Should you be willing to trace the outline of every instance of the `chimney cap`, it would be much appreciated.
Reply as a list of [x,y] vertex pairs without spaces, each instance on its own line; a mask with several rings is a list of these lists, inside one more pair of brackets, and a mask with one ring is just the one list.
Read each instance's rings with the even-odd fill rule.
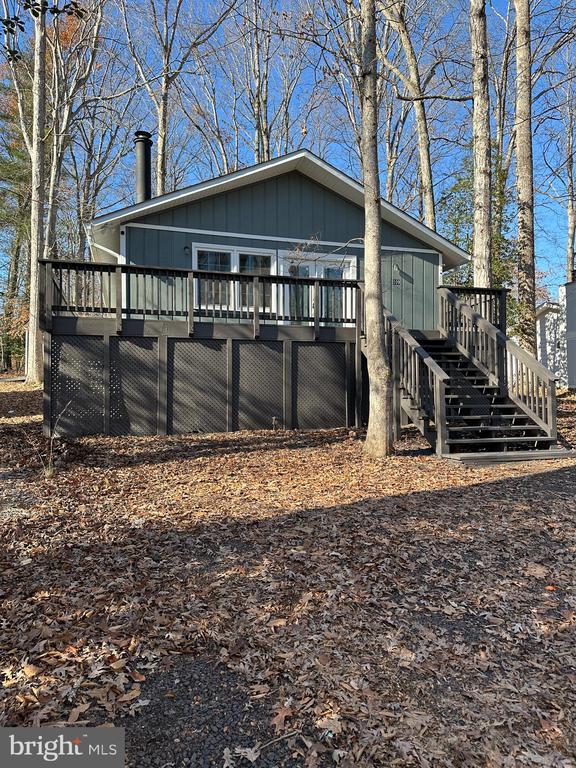
[[137,130],[134,135],[135,135],[135,139],[144,139],[151,140],[152,136],[152,134],[147,131],[143,130]]

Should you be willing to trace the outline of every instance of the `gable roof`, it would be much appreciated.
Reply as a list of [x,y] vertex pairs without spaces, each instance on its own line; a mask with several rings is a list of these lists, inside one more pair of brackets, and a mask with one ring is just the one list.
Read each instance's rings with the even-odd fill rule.
[[561,312],[562,308],[559,302],[545,301],[536,307],[536,319],[544,315],[551,313],[555,313],[557,314]]
[[[218,177],[96,217],[91,223],[92,231],[120,225],[144,215],[151,214],[268,179],[280,174],[297,171],[355,204],[363,208],[364,190],[361,184],[306,149],[302,149],[280,157]],[[453,243],[389,202],[381,200],[382,219],[413,236],[433,250],[438,251],[443,255],[445,266],[449,268],[460,266],[469,260],[469,255]]]

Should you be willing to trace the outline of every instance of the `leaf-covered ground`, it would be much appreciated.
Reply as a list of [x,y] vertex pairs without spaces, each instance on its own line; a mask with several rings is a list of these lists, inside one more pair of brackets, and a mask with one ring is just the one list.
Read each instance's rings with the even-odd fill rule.
[[[0,383],[0,461],[2,484],[0,507],[0,647],[3,682],[0,705],[0,725],[112,722],[131,714],[144,719],[154,681],[184,656],[222,665],[243,682],[259,713],[269,712],[270,741],[282,741],[293,766],[576,766],[575,517],[576,459],[468,468],[435,459],[412,434],[399,443],[397,455],[383,462],[362,458],[362,443],[342,431],[315,433],[253,433],[165,438],[87,438],[55,446],[57,473],[47,480],[39,470],[48,450],[37,423],[40,395]],[[261,729],[256,728],[252,747],[237,748],[231,734],[223,733],[222,750],[214,766],[268,765]],[[576,439],[576,398],[567,396],[560,400],[559,419],[566,442]]]

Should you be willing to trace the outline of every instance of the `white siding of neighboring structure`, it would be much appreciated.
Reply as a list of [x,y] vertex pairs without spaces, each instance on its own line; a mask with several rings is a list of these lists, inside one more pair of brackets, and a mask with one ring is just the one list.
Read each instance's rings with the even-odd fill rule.
[[[567,342],[567,319],[566,290],[562,285],[559,289],[559,302],[555,304],[550,304],[540,309],[537,316],[538,360],[556,376],[558,387],[566,387],[569,383],[569,372]],[[576,354],[576,333],[573,343]],[[572,371],[572,379],[576,378],[576,371]]]

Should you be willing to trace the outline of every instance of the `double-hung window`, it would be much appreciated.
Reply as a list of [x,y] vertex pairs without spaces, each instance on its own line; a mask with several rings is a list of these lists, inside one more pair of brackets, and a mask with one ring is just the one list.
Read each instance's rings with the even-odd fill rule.
[[[265,277],[276,273],[276,252],[268,250],[197,244],[193,248],[193,270],[212,272],[211,276],[202,277],[198,275],[196,281],[196,303],[201,312],[228,319],[249,319],[254,309],[254,281],[248,277],[241,279],[240,275]],[[276,311],[276,302],[270,281],[263,280],[260,284],[259,293],[259,315],[271,317]],[[229,273],[220,278],[217,273]]]
[[[216,277],[207,277],[198,279],[199,299],[200,306],[206,306],[224,308],[229,308],[231,295],[229,281],[220,280]],[[232,272],[232,252],[198,248],[196,252],[197,262],[196,269],[211,272]]]
[[[272,269],[272,255],[260,253],[248,253],[240,252],[238,256],[239,262],[239,272],[242,274],[250,274],[260,276],[270,276]],[[259,294],[259,301],[260,311],[264,313],[272,313],[272,287],[269,282],[265,282],[260,285]],[[240,285],[240,305],[242,309],[251,309],[254,305],[254,291],[253,284],[248,282],[243,281]]]

